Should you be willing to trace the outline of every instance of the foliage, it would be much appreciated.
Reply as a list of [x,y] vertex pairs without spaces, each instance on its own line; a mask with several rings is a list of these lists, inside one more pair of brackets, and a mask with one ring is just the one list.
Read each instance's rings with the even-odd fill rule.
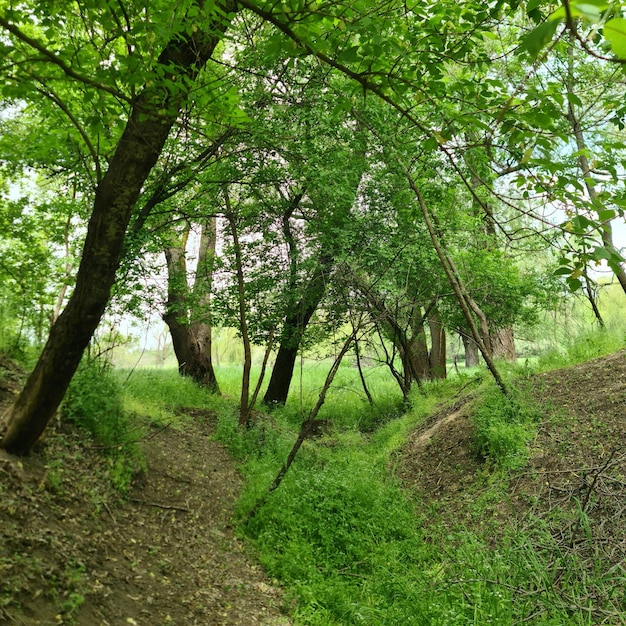
[[528,454],[527,445],[535,433],[537,421],[541,413],[525,398],[522,391],[509,385],[509,397],[503,395],[499,389],[491,387],[484,392],[473,411],[473,420],[476,426],[474,444],[478,453],[496,466],[505,469],[517,469],[525,464]]
[[74,378],[63,406],[63,414],[70,420],[92,434],[94,443],[110,460],[109,471],[112,482],[118,490],[124,493],[129,490],[133,476],[144,469],[144,462],[137,442],[141,436],[142,430],[124,409],[121,388],[107,363],[92,360],[84,363]]
[[625,297],[617,284],[601,286],[598,302],[600,309],[605,320],[604,328],[593,327],[590,323],[592,317],[588,307],[580,300],[575,301],[573,308],[566,317],[569,331],[559,338],[558,344],[549,349],[542,352],[534,369],[542,371],[579,363],[615,352],[626,347],[626,321],[623,314],[624,301]]
[[[590,594],[611,598],[612,576],[598,561],[596,574],[589,575],[591,565],[573,551],[565,551],[545,521],[532,517],[522,526],[498,529],[498,537],[491,535],[491,523],[486,518],[493,515],[493,502],[501,504],[507,490],[501,486],[505,476],[525,459],[524,449],[538,417],[537,410],[522,402],[523,393],[518,390],[512,402],[491,387],[480,393],[477,421],[493,428],[484,435],[485,445],[491,446],[493,465],[508,471],[484,471],[469,497],[476,528],[465,528],[451,509],[444,520],[433,503],[420,498],[412,500],[394,479],[394,457],[411,429],[433,411],[434,402],[455,392],[450,382],[427,387],[428,396],[415,395],[413,412],[389,421],[366,437],[353,428],[307,441],[291,471],[253,519],[243,522],[244,533],[252,540],[267,571],[281,581],[294,601],[296,623],[349,625],[366,623],[387,624],[497,624],[509,626],[537,612],[544,624],[590,624],[585,603]],[[271,480],[295,435],[293,422],[287,413],[277,413],[245,434],[235,428],[235,416],[223,418],[219,436],[234,445],[248,479],[239,507],[242,517]],[[342,408],[329,399],[331,412],[340,424]],[[613,612],[620,598],[612,598],[601,606]],[[522,380],[511,389],[523,388]]]

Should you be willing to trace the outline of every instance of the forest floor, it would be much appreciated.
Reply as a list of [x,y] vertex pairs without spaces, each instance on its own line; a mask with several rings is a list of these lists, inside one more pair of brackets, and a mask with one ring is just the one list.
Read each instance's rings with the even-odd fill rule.
[[[82,432],[66,424],[56,426],[38,451],[21,460],[0,452],[0,622],[22,626],[72,624],[80,626],[227,625],[287,625],[285,600],[235,534],[231,525],[241,480],[228,453],[211,438],[216,416],[191,409],[184,429],[153,427],[141,441],[148,469],[134,481],[133,491],[124,498],[115,493],[106,477],[106,459],[87,442]],[[490,468],[477,455],[472,444],[471,401],[461,401],[426,420],[410,437],[401,454],[400,475],[406,488],[436,503],[440,522],[493,528],[494,534],[513,520],[522,521],[531,514],[549,520],[552,510],[582,509],[595,536],[596,546],[616,568],[626,557],[626,351],[558,371],[531,376],[525,381],[526,391],[545,411],[545,420],[538,424],[526,467],[509,474],[504,486],[507,495],[481,507],[478,520],[474,503],[489,480]],[[22,374],[0,357],[0,410],[9,403],[20,384]],[[577,535],[587,531],[573,515],[571,521],[560,519],[558,527],[565,550],[578,550]]]
[[[286,625],[292,623],[284,616],[281,592],[267,577],[234,533],[231,523],[241,480],[228,453],[211,438],[215,419],[210,413],[195,411],[185,422],[184,429],[154,427],[141,442],[148,470],[134,481],[132,492],[124,499],[112,489],[107,479],[106,460],[85,441],[85,434],[68,425],[58,426],[38,452],[19,460],[0,451],[0,622],[24,626],[74,624],[78,626],[235,625]],[[20,373],[7,361],[0,360],[0,413],[19,385]]]
[[[511,524],[521,529],[532,519],[545,523],[565,553],[576,553],[583,560],[589,557],[584,553],[592,543],[595,556],[601,555],[607,568],[623,569],[626,559],[626,349],[617,353],[570,367],[530,376],[522,382],[525,397],[538,406],[543,416],[529,449],[529,458],[522,468],[497,477],[500,492],[493,489],[495,473],[475,451],[471,395],[425,421],[410,437],[402,452],[399,473],[407,489],[416,493],[422,502],[432,502],[438,513],[432,517],[452,528],[460,524],[496,541]],[[476,504],[483,494],[499,495],[492,502]]]

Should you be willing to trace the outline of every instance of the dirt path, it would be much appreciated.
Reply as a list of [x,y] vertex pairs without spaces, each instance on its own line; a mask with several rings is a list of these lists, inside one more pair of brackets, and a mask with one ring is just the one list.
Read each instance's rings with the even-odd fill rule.
[[[231,527],[231,517],[241,482],[226,451],[210,439],[211,429],[207,421],[196,417],[193,428],[157,434],[144,444],[149,470],[133,492],[130,502],[117,511],[112,528],[116,542],[126,546],[121,559],[118,548],[102,556],[100,581],[109,591],[95,614],[103,625],[129,623],[129,618],[142,625],[167,623],[191,625],[224,624],[286,624],[277,609],[280,599],[278,591],[271,586],[259,567],[247,558]],[[112,593],[123,580],[121,593]]]
[[282,597],[234,534],[231,519],[241,481],[226,451],[210,438],[212,427],[210,415],[195,415],[183,429],[153,430],[143,444],[149,468],[125,502],[109,496],[101,485],[103,464],[97,455],[85,451],[81,435],[70,430],[55,436],[41,453],[20,461],[0,454],[0,610],[0,623],[27,625],[75,624],[79,626],[236,625],[286,625],[291,623],[281,612]]

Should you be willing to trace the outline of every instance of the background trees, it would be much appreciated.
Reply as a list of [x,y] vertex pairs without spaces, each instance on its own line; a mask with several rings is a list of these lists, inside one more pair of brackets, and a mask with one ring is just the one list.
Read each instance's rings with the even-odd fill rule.
[[[565,4],[560,14],[536,2],[528,9],[504,3],[448,2],[410,7],[401,2],[311,3],[270,3],[242,0],[237,3],[80,3],[63,8],[39,3],[1,9],[4,146],[10,148],[20,137],[28,147],[22,155],[7,149],[5,179],[17,182],[29,172],[52,177],[61,194],[54,203],[13,201],[5,184],[2,219],[14,229],[2,243],[20,242],[38,262],[29,266],[17,246],[3,256],[4,281],[39,299],[5,294],[5,311],[18,311],[34,338],[43,340],[48,319],[55,320],[40,358],[24,390],[5,419],[4,448],[27,453],[56,408],[110,298],[121,259],[128,266],[146,249],[163,252],[170,277],[162,310],[173,334],[181,371],[218,389],[211,362],[211,329],[214,323],[236,325],[246,344],[276,345],[276,355],[264,399],[267,404],[285,403],[297,354],[304,342],[346,322],[354,305],[365,308],[379,329],[378,352],[385,353],[405,394],[413,381],[446,375],[445,331],[461,333],[468,351],[479,345],[485,359],[514,353],[512,327],[530,321],[547,283],[523,259],[543,242],[548,261],[557,242],[565,247],[554,256],[569,289],[590,288],[590,263],[606,262],[622,283],[622,260],[613,239],[612,223],[623,218],[623,106],[618,96],[623,64],[620,8],[599,6],[591,17],[582,5]],[[578,36],[588,20],[600,25],[612,51]],[[191,269],[185,244],[194,227],[201,227],[198,268]],[[244,376],[242,414],[250,401]],[[73,289],[62,314],[59,310],[69,284]],[[47,273],[56,274],[57,280],[44,285]],[[34,141],[45,124],[45,141]]]

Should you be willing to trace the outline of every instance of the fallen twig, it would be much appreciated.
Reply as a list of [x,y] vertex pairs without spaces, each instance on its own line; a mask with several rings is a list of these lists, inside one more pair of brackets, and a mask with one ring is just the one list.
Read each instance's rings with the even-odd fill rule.
[[136,503],[143,505],[148,506],[169,510],[175,510],[185,512],[191,512],[191,508],[183,507],[176,505],[166,505],[158,503],[153,502],[149,502],[134,498],[131,498],[130,501]]

